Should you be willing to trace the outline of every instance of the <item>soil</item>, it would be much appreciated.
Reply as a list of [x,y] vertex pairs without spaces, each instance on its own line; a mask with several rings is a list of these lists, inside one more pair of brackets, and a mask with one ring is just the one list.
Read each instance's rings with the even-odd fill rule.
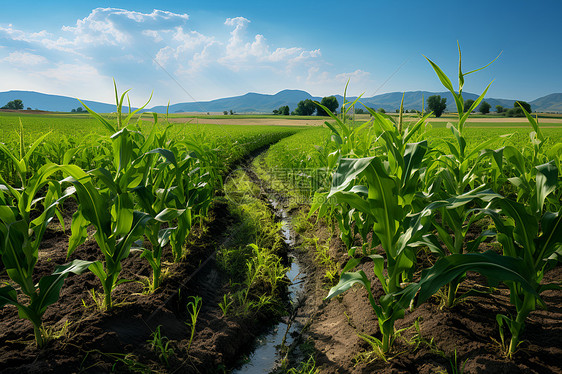
[[[218,304],[226,290],[228,280],[220,272],[214,257],[217,249],[228,241],[224,229],[233,225],[233,218],[229,215],[225,204],[215,203],[210,212],[205,232],[195,232],[189,247],[189,256],[179,264],[169,264],[168,273],[161,287],[153,294],[143,294],[142,279],[150,276],[151,270],[147,262],[134,253],[124,261],[122,277],[133,281],[120,285],[114,292],[114,299],[117,305],[113,310],[101,313],[94,304],[90,291],[102,292],[99,280],[90,272],[68,277],[62,290],[60,300],[48,309],[44,316],[44,325],[55,330],[60,330],[67,324],[66,334],[52,341],[44,349],[36,349],[31,322],[19,318],[15,306],[6,306],[0,310],[0,373],[55,373],[127,371],[192,373],[223,372],[225,367],[233,367],[248,353],[253,341],[269,323],[267,315],[254,315],[250,318],[224,317]],[[35,269],[38,278],[51,273],[55,266],[75,259],[98,260],[99,250],[94,240],[89,240],[78,248],[67,261],[66,257],[69,229],[65,232],[56,227],[50,227],[47,231],[40,249],[40,257]],[[158,326],[161,326],[161,333],[168,338],[174,354],[170,356],[168,365],[162,363],[147,342]],[[188,351],[190,329],[185,323],[190,319],[185,305],[195,295],[203,298],[202,308],[197,321],[195,338]],[[0,282],[7,281],[6,273],[2,272]],[[169,251],[164,254],[169,262],[172,257]]]
[[[272,321],[268,315],[255,315],[248,319],[229,315],[225,317],[218,305],[228,288],[228,280],[219,269],[214,256],[218,248],[228,242],[228,229],[236,223],[220,199],[212,207],[204,230],[195,230],[190,243],[188,257],[179,264],[169,264],[169,271],[160,289],[149,295],[143,294],[142,279],[150,276],[150,266],[135,253],[125,260],[122,277],[133,281],[119,285],[115,292],[117,307],[108,312],[99,312],[90,296],[90,290],[101,291],[99,280],[90,272],[67,278],[60,300],[48,309],[44,317],[45,326],[58,331],[67,326],[66,333],[42,349],[35,348],[31,323],[18,317],[16,309],[10,305],[0,309],[0,373],[146,372],[203,373],[223,373],[237,365],[248,353],[253,341]],[[314,260],[314,249],[301,241],[301,249],[295,253],[307,275],[304,292],[296,320],[305,326],[299,340],[311,346],[318,373],[428,373],[445,372],[484,373],[562,373],[562,291],[546,291],[543,295],[549,311],[537,310],[529,316],[521,347],[512,360],[503,359],[497,343],[500,339],[495,314],[512,312],[507,289],[499,287],[489,294],[469,298],[450,310],[440,307],[438,298],[433,298],[398,321],[396,327],[404,330],[395,342],[394,349],[387,362],[368,354],[369,346],[358,334],[379,336],[378,324],[362,288],[354,287],[342,296],[325,302],[329,287],[324,278],[325,270]],[[38,277],[52,273],[55,266],[76,258],[95,261],[100,250],[92,239],[79,247],[67,261],[66,254],[70,225],[65,232],[55,226],[50,227],[44,238],[36,271]],[[321,224],[311,232],[323,241],[330,239],[330,256],[342,266],[346,263],[347,254],[336,232]],[[147,343],[159,325],[174,352],[166,363]],[[202,308],[197,322],[194,340],[189,347],[190,328],[185,324],[189,320],[186,305],[194,295],[203,297]],[[472,287],[486,288],[485,280],[476,274],[469,274],[462,290]],[[558,281],[562,278],[562,268],[558,266],[546,275],[545,282]],[[416,331],[412,326],[419,320],[421,337],[415,340]],[[376,288],[377,280],[372,278],[375,296],[380,296],[381,290]],[[366,263],[361,265],[367,274],[372,274],[372,268]],[[0,283],[8,280],[3,270],[0,274]],[[167,260],[172,261],[169,251],[164,253]],[[70,204],[65,208],[71,211],[74,207]]]
[[[307,280],[305,286],[306,299],[300,313],[300,322],[307,327],[301,337],[301,341],[313,345],[315,362],[320,373],[487,373],[562,373],[562,291],[546,291],[542,295],[549,309],[532,312],[527,321],[522,344],[511,361],[502,356],[499,343],[500,338],[495,315],[515,313],[510,305],[508,289],[500,287],[491,292],[468,298],[451,309],[441,308],[439,299],[435,297],[411,312],[406,312],[405,318],[396,322],[396,330],[404,329],[395,341],[394,348],[386,362],[373,354],[369,344],[358,335],[364,334],[380,338],[378,323],[368,301],[365,290],[359,286],[355,286],[340,297],[327,301],[323,300],[328,293],[329,287],[324,278],[325,271],[314,262],[313,248],[304,248],[299,255],[300,262],[306,263]],[[343,267],[347,259],[347,251],[335,233],[323,226],[316,227],[314,235],[322,241],[330,240],[330,256]],[[488,290],[485,278],[470,272],[461,286],[461,293],[473,288]],[[543,283],[558,282],[562,279],[562,267],[558,266],[546,274]],[[379,281],[373,275],[371,280],[375,299],[382,294]],[[360,265],[367,275],[372,275],[372,264],[367,263]],[[421,339],[412,340],[417,335],[414,326],[415,320],[419,321]],[[429,257],[424,261],[435,261]]]

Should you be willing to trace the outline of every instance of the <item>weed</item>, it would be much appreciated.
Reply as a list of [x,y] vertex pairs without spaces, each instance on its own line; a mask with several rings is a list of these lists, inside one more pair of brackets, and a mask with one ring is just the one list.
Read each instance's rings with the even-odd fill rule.
[[160,361],[168,367],[169,363],[168,359],[174,354],[174,350],[169,347],[170,342],[168,338],[161,335],[160,324],[152,334],[150,340],[147,340],[147,343],[149,343],[153,351],[157,354]]
[[234,302],[230,293],[223,295],[223,301],[218,304],[222,311],[224,316],[226,317],[228,315],[230,308]]
[[195,335],[197,319],[202,305],[202,298],[199,296],[193,296],[192,298],[193,300],[187,303],[187,309],[190,316],[190,322],[185,322],[191,329],[190,337],[187,349],[188,353]]

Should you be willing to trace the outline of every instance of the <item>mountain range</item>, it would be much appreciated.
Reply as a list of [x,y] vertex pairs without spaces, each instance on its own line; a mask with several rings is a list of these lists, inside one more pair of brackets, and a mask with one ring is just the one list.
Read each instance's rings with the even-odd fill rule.
[[[283,90],[274,95],[254,93],[248,93],[244,95],[207,101],[170,104],[168,113],[193,112],[215,112],[232,111],[236,113],[270,113],[281,106],[288,105],[291,111],[295,109],[299,101],[307,99],[321,101],[322,97],[315,97],[303,90]],[[0,93],[0,107],[13,100],[18,99],[23,101],[24,108],[38,109],[47,111],[68,112],[83,105],[75,98],[64,96],[46,94],[30,91],[7,91]],[[447,92],[409,91],[404,94],[404,108],[421,110],[423,101],[427,101],[428,96],[439,95],[447,99],[447,111],[456,111],[452,94]],[[393,112],[399,108],[403,93],[399,92],[393,92],[360,99],[362,104],[376,109],[381,108]],[[554,93],[528,102],[530,103],[533,111],[546,112],[562,112],[562,93]],[[89,107],[96,112],[105,113],[115,111],[115,105],[87,100],[81,100]],[[512,108],[516,99],[506,99],[484,98],[490,104],[493,112],[497,104],[506,108]],[[166,106],[155,106],[144,111],[166,113]],[[463,93],[463,99],[475,99],[479,96],[471,93]],[[343,99],[342,95],[335,95],[341,106]],[[352,101],[357,97],[348,97],[347,100]],[[355,107],[362,108],[360,104]]]

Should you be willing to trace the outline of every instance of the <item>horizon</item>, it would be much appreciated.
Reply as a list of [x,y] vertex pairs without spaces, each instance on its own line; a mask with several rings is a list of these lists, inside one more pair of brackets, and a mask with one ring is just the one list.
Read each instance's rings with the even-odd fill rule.
[[[313,95],[304,90],[296,89],[284,89],[273,94],[267,94],[256,92],[250,92],[240,95],[225,97],[221,97],[208,100],[193,102],[169,102],[170,106],[178,104],[207,103],[217,101],[223,99],[238,98],[250,94],[254,94],[268,96],[274,96],[284,91],[300,91],[308,94],[315,98],[321,98],[325,96],[319,96]],[[420,92],[440,95],[443,94],[447,95],[450,93],[444,89],[441,91],[428,91],[424,90],[406,91],[403,92],[397,91],[383,93],[370,97],[363,96],[363,99],[370,99],[378,96],[387,95],[409,93],[415,93]],[[10,90],[6,91],[0,91],[0,94],[8,92],[25,92],[51,96],[58,96],[70,98],[74,98],[69,96],[36,91],[18,90]],[[516,98],[498,97],[492,97],[488,95],[483,100],[520,100]],[[562,92],[554,92],[529,100],[522,100],[532,102],[547,96],[562,94]],[[89,101],[109,105],[115,105],[115,102],[104,102],[88,99],[90,98],[79,98],[83,101]],[[156,104],[152,105],[150,101],[145,110],[149,110],[159,106],[166,106],[169,104]],[[463,94],[475,95],[479,95],[478,93],[463,91]],[[344,96],[341,94],[336,93],[325,95],[326,96]],[[358,96],[349,96],[348,94],[347,99],[354,100]],[[195,112],[202,113],[207,112],[207,110],[203,110]],[[446,103],[448,105],[454,103]],[[12,100],[19,98],[15,97]],[[133,105],[133,107],[139,107],[134,105]]]
[[[114,8],[103,8],[91,4],[76,4],[66,0],[46,3],[26,0],[5,4],[0,19],[0,91],[31,91],[108,103],[114,102],[113,77],[120,93],[129,89],[133,106],[143,105],[154,90],[152,107],[171,103],[202,102],[254,93],[273,95],[286,89],[305,91],[318,98],[342,93],[349,78],[348,96],[369,97],[396,92],[428,91],[441,93],[445,90],[423,55],[437,63],[452,80],[457,76],[457,39],[463,53],[463,71],[468,71],[485,65],[502,52],[498,60],[484,70],[467,77],[464,91],[479,94],[495,79],[486,97],[531,101],[550,94],[562,92],[562,77],[556,63],[562,56],[557,44],[556,16],[562,9],[562,4],[553,0],[532,4],[521,1],[473,2],[472,7],[441,1],[432,1],[433,7],[410,0],[390,4],[359,1],[346,13],[334,11],[341,3],[327,0],[322,7],[290,1],[283,5],[290,16],[284,16],[278,4],[217,1],[212,4],[184,4],[178,1],[167,2],[166,7],[156,10],[146,1],[117,1]],[[530,17],[541,20],[521,34],[521,24],[529,24]],[[418,27],[396,27],[396,23]]]

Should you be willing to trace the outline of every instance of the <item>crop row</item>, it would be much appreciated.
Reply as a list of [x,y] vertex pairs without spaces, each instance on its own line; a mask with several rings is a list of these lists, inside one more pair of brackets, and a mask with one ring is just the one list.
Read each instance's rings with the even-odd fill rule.
[[[472,293],[459,293],[459,287],[470,270],[487,277],[492,286],[502,282],[508,287],[515,315],[497,315],[502,347],[506,356],[511,357],[518,348],[528,315],[538,307],[546,308],[540,294],[546,290],[560,288],[559,284],[543,284],[543,274],[558,264],[562,252],[561,155],[562,149],[557,130],[552,130],[552,138],[547,137],[535,118],[525,112],[531,129],[524,142],[520,132],[513,131],[516,135],[497,137],[488,130],[466,128],[466,121],[484,97],[488,89],[466,111],[462,94],[465,76],[459,63],[459,86],[455,89],[450,80],[434,62],[428,60],[444,87],[452,93],[459,114],[455,122],[447,124],[446,129],[431,128],[427,125],[431,112],[421,116],[415,123],[406,123],[401,115],[397,118],[371,111],[371,119],[364,123],[355,123],[346,116],[357,102],[345,102],[342,116],[331,115],[334,122],[326,122],[328,138],[318,130],[300,133],[279,143],[267,159],[270,166],[279,165],[308,171],[320,168],[329,172],[329,183],[320,184],[311,202],[311,215],[315,212],[338,224],[340,236],[348,251],[348,260],[341,272],[339,283],[330,290],[328,298],[334,298],[358,283],[365,288],[371,306],[378,320],[381,336],[373,340],[384,355],[389,352],[396,337],[395,322],[403,317],[408,309],[418,306],[440,291],[444,307],[451,308]],[[382,297],[375,297],[373,280],[363,271],[355,268],[368,261],[372,262],[374,275],[383,291]],[[438,260],[432,267],[418,269],[420,249]],[[300,144],[305,135],[317,140],[316,146]],[[446,130],[449,136],[435,136]],[[476,237],[468,234],[477,231]]]
[[[45,329],[41,320],[48,307],[56,302],[67,276],[89,270],[100,280],[102,295],[91,294],[101,310],[114,308],[113,292],[118,285],[128,280],[121,278],[123,262],[133,250],[141,251],[141,257],[149,263],[152,271],[148,289],[152,292],[158,288],[162,279],[162,255],[164,246],[170,246],[175,263],[181,261],[185,254],[185,244],[192,227],[208,210],[216,189],[221,187],[223,174],[238,159],[252,150],[295,132],[295,129],[270,128],[266,131],[262,128],[221,130],[222,138],[207,129],[185,128],[159,123],[156,114],[150,124],[132,121],[137,112],[121,113],[125,92],[117,102],[117,114],[114,122],[89,110],[106,135],[97,134],[82,137],[64,136],[49,141],[49,133],[41,134],[27,147],[21,122],[18,137],[13,143],[0,143],[3,170],[0,179],[0,269],[4,269],[10,280],[0,288],[0,308],[10,303],[18,309],[20,317],[32,322],[38,347],[45,345]],[[43,237],[51,221],[57,217],[64,230],[63,202],[71,197],[77,200],[78,207],[72,216],[67,256],[71,255],[92,233],[101,253],[97,261],[76,260],[56,267],[53,273],[37,280],[34,274]]]

